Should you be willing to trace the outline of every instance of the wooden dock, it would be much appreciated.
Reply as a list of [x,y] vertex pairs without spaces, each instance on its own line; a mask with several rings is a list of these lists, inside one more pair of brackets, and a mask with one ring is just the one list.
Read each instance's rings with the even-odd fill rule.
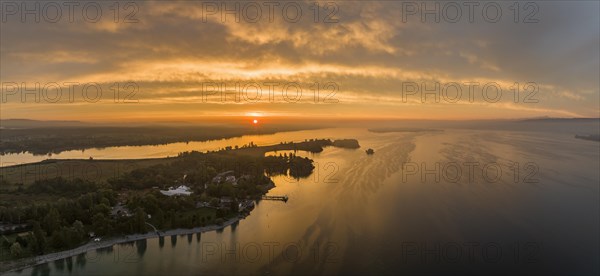
[[264,195],[263,194],[262,199],[267,200],[275,200],[287,202],[288,200],[289,199],[287,195],[281,196],[270,196]]

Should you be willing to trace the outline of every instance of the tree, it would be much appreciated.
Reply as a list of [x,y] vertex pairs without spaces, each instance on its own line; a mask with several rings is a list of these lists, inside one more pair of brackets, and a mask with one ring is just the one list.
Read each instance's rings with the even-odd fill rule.
[[15,257],[20,257],[23,252],[22,253],[22,248],[20,244],[17,242],[14,242],[10,248],[11,254]]
[[92,222],[93,232],[94,232],[99,235],[104,235],[108,234],[110,230],[110,226],[109,224],[110,222],[105,215],[101,213],[96,213],[92,218]]
[[39,254],[43,253],[46,245],[46,234],[42,229],[39,223],[34,221],[33,226],[33,240],[34,242],[30,244],[30,246],[34,253]]
[[151,194],[148,194],[143,197],[142,204],[142,206],[145,211],[150,214],[154,214],[160,209],[158,200],[155,196]]
[[23,248],[27,247],[28,243],[28,241],[20,235],[18,235],[15,240],[16,242],[20,244],[22,248]]
[[49,238],[49,243],[51,247],[52,248],[56,249],[61,248],[65,245],[65,240],[64,242],[63,237],[59,230],[55,231],[53,233]]
[[235,187],[230,183],[225,183],[221,185],[221,189],[220,194],[222,196],[234,197],[235,195]]
[[101,213],[108,217],[109,213],[110,215],[111,207],[103,203],[101,204],[96,205],[92,208],[92,212],[95,213]]
[[212,198],[210,201],[210,205],[214,207],[218,207],[220,203],[220,200],[217,198]]
[[77,242],[81,241],[84,237],[85,235],[85,231],[84,226],[82,222],[78,220],[76,220],[73,224],[73,229],[75,232],[77,236]]
[[53,207],[54,208],[51,208],[48,214],[44,220],[44,224],[46,232],[50,235],[51,235],[60,228],[61,223],[60,222],[60,216],[57,209]]
[[237,199],[233,199],[232,204],[231,202],[230,210],[235,213],[239,211],[239,201],[238,203]]
[[212,183],[208,185],[207,190],[207,194],[211,196],[219,196],[219,192],[220,190],[218,185]]
[[145,219],[146,215],[144,211],[140,208],[137,208],[136,210],[135,221],[136,232],[140,233],[145,232]]

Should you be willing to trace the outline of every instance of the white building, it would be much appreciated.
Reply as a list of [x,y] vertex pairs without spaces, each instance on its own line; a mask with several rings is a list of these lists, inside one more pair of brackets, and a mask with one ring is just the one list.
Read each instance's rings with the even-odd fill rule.
[[169,196],[181,195],[185,195],[188,196],[192,194],[192,192],[190,188],[184,185],[182,185],[176,188],[170,187],[167,191],[163,190],[159,191],[164,195]]
[[232,176],[227,176],[225,179],[225,183],[230,183],[234,185],[237,185],[235,176],[231,175]]

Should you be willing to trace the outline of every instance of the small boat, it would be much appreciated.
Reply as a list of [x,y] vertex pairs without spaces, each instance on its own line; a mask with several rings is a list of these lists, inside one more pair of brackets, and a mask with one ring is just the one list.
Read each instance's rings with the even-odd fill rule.
[[370,155],[374,154],[374,150],[370,148],[366,150],[366,152],[369,156]]

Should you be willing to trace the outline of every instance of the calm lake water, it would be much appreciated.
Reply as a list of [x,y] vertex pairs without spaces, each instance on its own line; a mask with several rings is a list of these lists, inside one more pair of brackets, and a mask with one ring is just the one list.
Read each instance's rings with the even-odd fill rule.
[[[316,168],[310,177],[298,180],[281,176],[273,178],[277,186],[268,194],[289,196],[289,202],[261,201],[248,217],[220,231],[152,239],[121,245],[26,269],[8,275],[104,275],[263,274],[268,275],[291,274],[468,274],[584,274],[597,275],[599,271],[599,191],[600,143],[575,139],[572,134],[498,131],[453,130],[425,133],[372,133],[362,129],[325,129],[245,137],[207,142],[141,147],[124,147],[61,153],[54,158],[128,158],[172,156],[187,150],[211,150],[230,145],[241,145],[253,140],[258,145],[317,138],[357,138],[362,149],[354,150],[329,147],[319,154],[304,154],[314,159]],[[365,155],[365,148],[374,148],[375,155]]]

